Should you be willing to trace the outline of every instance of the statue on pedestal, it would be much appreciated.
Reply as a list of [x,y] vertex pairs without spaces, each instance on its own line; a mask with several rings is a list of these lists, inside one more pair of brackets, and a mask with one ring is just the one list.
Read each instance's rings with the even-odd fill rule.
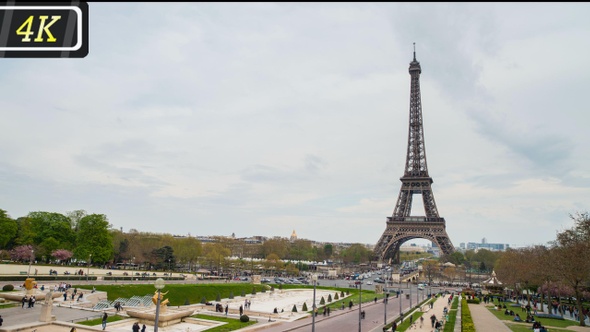
[[26,294],[29,295],[34,294],[34,288],[36,287],[37,283],[34,278],[28,278],[25,280],[25,284]]

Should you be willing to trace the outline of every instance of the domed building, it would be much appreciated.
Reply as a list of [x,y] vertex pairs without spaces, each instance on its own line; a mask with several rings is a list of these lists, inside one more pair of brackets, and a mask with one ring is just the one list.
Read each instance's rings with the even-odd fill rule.
[[297,240],[297,235],[294,229],[290,237],[290,241],[293,242],[293,241]]

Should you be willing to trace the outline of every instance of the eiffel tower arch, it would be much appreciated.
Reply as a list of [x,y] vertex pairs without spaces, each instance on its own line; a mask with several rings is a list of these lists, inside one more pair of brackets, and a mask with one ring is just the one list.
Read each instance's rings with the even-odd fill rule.
[[[411,78],[410,109],[407,153],[404,174],[400,179],[402,183],[397,202],[391,217],[387,217],[385,230],[375,247],[375,254],[382,263],[396,258],[399,262],[399,250],[401,245],[408,240],[419,238],[430,240],[439,247],[444,254],[452,254],[455,249],[446,231],[446,224],[445,219],[439,216],[431,186],[433,181],[428,172],[424,140],[420,86],[420,80],[421,68],[420,64],[416,59],[416,53],[414,47],[414,58],[410,64],[409,71]],[[425,216],[411,216],[412,199],[414,194],[421,194],[425,211]]]

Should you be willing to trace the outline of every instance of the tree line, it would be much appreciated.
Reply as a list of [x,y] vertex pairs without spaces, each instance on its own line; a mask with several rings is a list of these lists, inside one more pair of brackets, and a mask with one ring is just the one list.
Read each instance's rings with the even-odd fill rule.
[[[12,219],[5,210],[0,209],[0,256],[4,259],[26,262],[32,259],[43,263],[80,261],[91,265],[105,265],[118,263],[139,265],[159,270],[172,269],[179,265],[192,271],[199,265],[220,271],[227,271],[241,268],[254,267],[252,259],[274,261],[273,269],[288,269],[292,272],[305,268],[300,264],[295,267],[288,263],[278,263],[282,261],[312,261],[337,260],[341,263],[351,265],[370,261],[373,253],[364,245],[359,243],[344,247],[336,246],[328,242],[319,247],[308,240],[291,240],[284,238],[273,238],[260,243],[250,243],[231,237],[213,237],[211,242],[203,243],[194,237],[180,237],[169,234],[142,232],[135,229],[125,232],[113,228],[105,214],[89,214],[83,210],[77,210],[64,214],[40,211],[32,212],[23,217]],[[238,262],[228,262],[227,257],[239,257]]]

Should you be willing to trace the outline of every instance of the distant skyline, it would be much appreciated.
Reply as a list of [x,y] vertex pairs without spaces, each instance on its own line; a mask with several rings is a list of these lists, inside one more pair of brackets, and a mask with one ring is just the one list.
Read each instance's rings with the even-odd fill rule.
[[[586,91],[590,89],[589,3],[89,3],[89,55],[83,59],[0,59],[0,117],[0,207],[15,219],[34,211],[66,212],[80,209],[106,215],[114,228],[183,235],[289,236],[294,229],[300,238],[323,242],[377,243],[396,204],[406,157],[410,87],[409,65],[415,41],[417,58],[422,67],[421,94],[427,162],[437,207],[454,245],[485,239],[518,247],[554,241],[557,232],[574,225],[568,215],[590,210],[589,133]],[[419,202],[414,202],[413,215],[423,215]]]

